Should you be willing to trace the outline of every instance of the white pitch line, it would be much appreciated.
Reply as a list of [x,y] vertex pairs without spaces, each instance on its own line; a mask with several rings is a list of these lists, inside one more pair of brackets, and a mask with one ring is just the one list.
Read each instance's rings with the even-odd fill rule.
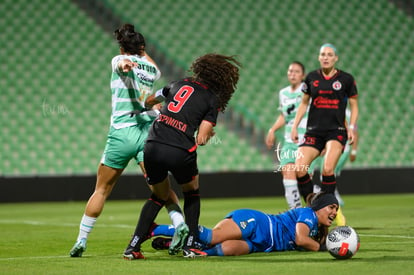
[[[71,223],[58,223],[54,224],[46,222],[37,221],[29,220],[24,221],[12,220],[0,220],[0,224],[24,224],[29,225],[48,226],[53,226],[74,227],[79,226],[79,224]],[[97,224],[97,226],[102,227],[124,228],[133,228],[135,227],[131,225],[121,224]]]
[[373,237],[390,238],[395,238],[410,239],[414,239],[414,236],[410,236],[396,235],[385,235],[369,234],[357,234],[361,236]]
[[[49,226],[53,226],[74,227],[79,226],[79,224],[71,223],[61,223],[51,224],[53,223],[31,220],[22,221],[18,220],[0,220],[0,224],[25,224],[30,225]],[[395,235],[367,234],[361,234],[357,233],[361,236],[368,237],[390,238],[410,239],[414,239],[414,236]],[[131,225],[121,224],[103,224],[97,223],[97,227],[121,228],[135,228],[135,227]]]
[[[20,257],[4,258],[0,258],[0,261],[12,260],[31,259],[45,259],[62,258],[70,258],[70,256],[68,255],[57,255],[55,256],[36,256],[28,257],[24,256]],[[94,256],[92,255],[87,255],[90,256]]]

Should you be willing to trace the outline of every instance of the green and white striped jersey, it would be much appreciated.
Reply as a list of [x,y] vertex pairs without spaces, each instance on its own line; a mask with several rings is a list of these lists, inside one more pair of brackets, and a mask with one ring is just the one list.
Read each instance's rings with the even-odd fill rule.
[[[279,95],[279,109],[282,113],[286,121],[284,135],[285,142],[294,143],[291,139],[291,135],[292,125],[293,125],[297,110],[301,102],[303,94],[302,89],[302,85],[300,85],[295,91],[291,91],[291,87],[289,86],[284,88],[280,90]],[[299,144],[303,141],[303,137],[306,131],[306,125],[308,113],[307,111],[298,126],[298,130]]]
[[[145,111],[145,100],[153,91],[155,81],[159,79],[161,75],[160,71],[153,63],[149,62],[145,56],[131,55],[117,55],[112,60],[112,70],[111,83],[112,103],[111,126],[117,129],[133,126],[138,124],[152,122],[158,114],[153,111]],[[122,72],[118,67],[119,62],[124,59],[128,59],[139,64],[133,70],[127,73]]]

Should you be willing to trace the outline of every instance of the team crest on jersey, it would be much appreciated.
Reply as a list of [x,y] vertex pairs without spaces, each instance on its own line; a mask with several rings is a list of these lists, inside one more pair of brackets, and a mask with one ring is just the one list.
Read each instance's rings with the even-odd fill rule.
[[342,85],[340,81],[335,81],[332,85],[333,89],[336,90],[340,90],[342,87]]

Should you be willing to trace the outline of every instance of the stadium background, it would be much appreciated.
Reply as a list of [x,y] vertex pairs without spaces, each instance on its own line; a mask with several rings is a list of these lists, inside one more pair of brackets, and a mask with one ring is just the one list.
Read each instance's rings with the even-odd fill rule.
[[[281,1],[261,0],[208,0],[204,1],[188,0],[139,1],[113,0],[96,1],[4,0],[0,3],[1,51],[0,105],[1,123],[0,202],[16,201],[86,199],[94,188],[96,168],[103,150],[109,125],[110,105],[110,59],[119,52],[111,32],[125,22],[133,23],[146,38],[149,53],[161,67],[163,75],[158,87],[173,79],[183,76],[194,58],[208,52],[237,55],[244,66],[238,88],[227,112],[221,116],[216,136],[208,146],[199,149],[199,165],[202,176],[203,192],[208,196],[228,196],[283,195],[280,174],[275,172],[274,153],[266,150],[263,143],[264,134],[277,116],[277,91],[288,84],[286,80],[286,68],[292,60],[301,60],[309,71],[318,67],[317,54],[321,43],[332,42],[338,47],[340,54],[338,67],[352,73],[356,78],[359,91],[360,113],[359,125],[360,141],[357,162],[347,164],[339,183],[344,193],[401,192],[413,192],[412,179],[414,175],[414,72],[413,49],[414,42],[413,1],[357,0],[318,1],[314,0]],[[129,198],[146,197],[148,192],[137,167],[131,162],[111,198]]]

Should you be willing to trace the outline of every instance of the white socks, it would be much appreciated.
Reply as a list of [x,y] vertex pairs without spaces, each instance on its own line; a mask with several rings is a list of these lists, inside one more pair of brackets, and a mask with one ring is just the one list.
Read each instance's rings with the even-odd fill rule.
[[313,186],[313,192],[316,193],[320,192],[321,191],[321,187],[319,185],[315,184]]
[[78,241],[83,238],[85,238],[87,239],[89,234],[92,230],[96,222],[97,218],[95,218],[87,216],[84,214],[80,223],[80,227],[79,234],[77,240]]
[[174,210],[167,213],[169,214],[171,220],[174,227],[175,228],[177,228],[178,225],[182,223],[184,223],[184,218],[182,214],[181,213]]
[[185,222],[184,219],[181,209],[179,205],[173,203],[173,204],[166,205],[166,208],[170,217],[172,223],[175,229],[178,225]]
[[297,208],[302,206],[301,201],[300,193],[299,192],[297,182],[296,180],[284,179],[283,178],[283,183],[285,191],[285,197],[289,207],[291,209]]

